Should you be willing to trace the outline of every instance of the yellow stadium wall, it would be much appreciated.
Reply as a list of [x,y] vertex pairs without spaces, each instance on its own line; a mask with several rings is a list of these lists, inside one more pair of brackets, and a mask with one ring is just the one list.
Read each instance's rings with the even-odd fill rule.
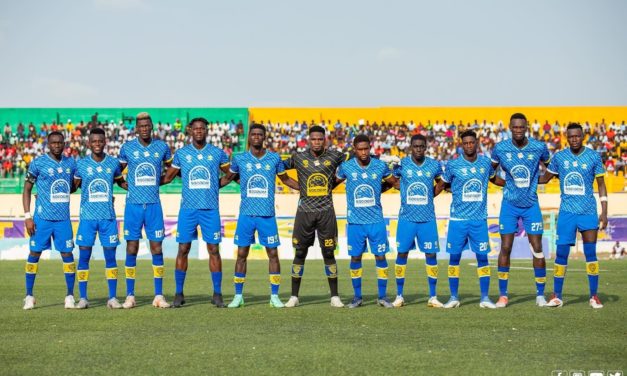
[[343,122],[356,123],[360,120],[392,122],[403,121],[425,122],[429,120],[433,122],[447,120],[448,123],[461,121],[465,124],[483,120],[507,123],[512,113],[521,112],[525,114],[530,122],[536,120],[542,123],[547,120],[552,123],[556,120],[561,123],[574,121],[579,122],[589,121],[591,125],[604,119],[607,125],[614,121],[618,124],[623,121],[627,121],[627,106],[618,106],[616,107],[390,107],[368,108],[249,108],[249,117],[250,121],[292,122],[296,120],[309,122],[313,120],[317,122],[324,120],[333,124],[338,120]]

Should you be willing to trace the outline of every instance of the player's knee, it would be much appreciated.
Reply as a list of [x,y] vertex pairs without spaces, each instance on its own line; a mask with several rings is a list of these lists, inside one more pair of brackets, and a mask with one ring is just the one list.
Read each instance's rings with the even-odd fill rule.
[[307,252],[309,252],[309,248],[296,248],[294,251],[294,257],[295,261],[296,259],[304,261],[307,257]]
[[267,254],[270,260],[278,260],[278,249],[276,248],[266,248]]
[[69,257],[73,256],[72,252],[61,252],[61,257]]
[[208,245],[207,250],[210,256],[211,257],[216,258],[220,258],[220,255],[218,246],[214,244],[210,244],[212,245]]
[[334,251],[335,253],[335,248],[322,248],[321,251],[322,251],[322,255],[324,260],[331,260],[335,261],[335,256]]
[[362,258],[361,256],[351,256],[351,262],[356,263],[357,263],[361,262]]

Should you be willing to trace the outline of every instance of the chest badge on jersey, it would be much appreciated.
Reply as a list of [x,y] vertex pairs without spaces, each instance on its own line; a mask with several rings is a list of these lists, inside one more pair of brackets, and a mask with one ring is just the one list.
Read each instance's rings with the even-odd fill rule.
[[428,191],[427,187],[424,183],[420,182],[414,182],[407,187],[407,205],[426,205],[428,201]]
[[328,178],[324,175],[320,173],[315,173],[308,177],[307,182],[307,196],[311,197],[315,197],[326,196],[328,192]]

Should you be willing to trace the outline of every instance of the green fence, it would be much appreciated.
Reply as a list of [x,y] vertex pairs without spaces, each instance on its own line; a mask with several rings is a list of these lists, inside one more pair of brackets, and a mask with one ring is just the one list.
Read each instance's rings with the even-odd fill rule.
[[40,125],[44,122],[48,124],[55,122],[64,124],[69,120],[76,125],[82,121],[88,123],[96,113],[99,121],[117,121],[133,122],[137,113],[145,111],[150,113],[154,123],[160,122],[165,123],[173,123],[178,119],[185,125],[194,117],[204,117],[211,122],[218,122],[233,121],[237,123],[241,121],[244,125],[248,125],[248,108],[242,108],[0,108],[0,123],[3,127],[7,122],[15,133],[19,123],[23,124],[26,129],[31,122],[39,129]]

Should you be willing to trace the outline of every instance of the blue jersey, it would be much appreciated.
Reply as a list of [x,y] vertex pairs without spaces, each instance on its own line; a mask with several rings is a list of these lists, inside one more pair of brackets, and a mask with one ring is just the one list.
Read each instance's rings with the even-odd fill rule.
[[514,145],[512,140],[505,140],[497,143],[491,156],[492,162],[500,164],[501,168],[505,173],[505,184],[503,198],[514,206],[524,208],[533,206],[538,201],[537,188],[540,162],[545,163],[550,160],[548,149],[545,143],[529,138],[526,146],[519,148]]
[[275,182],[276,176],[286,173],[284,166],[279,155],[276,153],[268,151],[260,158],[254,157],[250,151],[233,157],[230,170],[235,173],[239,173],[240,177],[241,195],[240,214],[251,216],[275,216]]
[[171,160],[171,153],[170,149],[165,142],[153,139],[148,146],[143,146],[137,138],[127,142],[121,147],[119,156],[120,162],[127,164],[127,173],[128,189],[126,202],[133,204],[141,204],[156,203],[160,202],[159,193],[160,180],[162,171],[163,162]]
[[400,179],[400,187],[401,205],[399,214],[399,218],[414,222],[427,222],[435,219],[434,198],[434,181],[442,175],[442,169],[439,163],[432,158],[426,157],[421,165],[416,164],[410,155],[402,159],[400,163],[394,170],[394,175]]
[[108,220],[116,218],[112,199],[113,193],[114,179],[122,177],[119,159],[106,155],[101,162],[96,162],[90,155],[79,160],[77,164],[77,170],[75,178],[81,180],[81,195],[80,220]]
[[594,192],[593,185],[595,178],[604,174],[604,169],[600,155],[584,146],[579,155],[574,155],[569,147],[554,154],[552,161],[548,167],[548,171],[559,176],[561,193],[561,198],[560,211],[563,211],[575,214],[597,214],[597,207]]
[[207,143],[204,148],[200,150],[190,144],[175,152],[172,164],[172,167],[180,170],[183,184],[182,193],[181,207],[188,209],[219,209],[219,203],[218,197],[219,193],[220,167],[230,164],[225,151]]
[[493,177],[495,172],[492,166],[491,160],[487,156],[478,155],[476,160],[472,162],[467,161],[463,155],[454,160],[449,161],[442,176],[443,181],[451,184],[451,190],[453,197],[451,205],[450,214],[451,219],[474,220],[485,220],[487,217],[487,191],[490,177]]
[[53,221],[69,220],[70,216],[69,206],[71,188],[76,170],[76,164],[73,159],[63,156],[59,163],[47,154],[34,159],[29,166],[27,180],[35,182],[37,190],[36,208],[34,213],[38,217],[46,220]]
[[354,158],[342,163],[338,169],[337,176],[342,179],[346,179],[347,211],[348,223],[353,224],[371,224],[381,222],[384,220],[381,206],[382,180],[390,176],[391,172],[387,164],[375,158],[371,158],[370,163],[365,168],[358,164],[357,158]]

